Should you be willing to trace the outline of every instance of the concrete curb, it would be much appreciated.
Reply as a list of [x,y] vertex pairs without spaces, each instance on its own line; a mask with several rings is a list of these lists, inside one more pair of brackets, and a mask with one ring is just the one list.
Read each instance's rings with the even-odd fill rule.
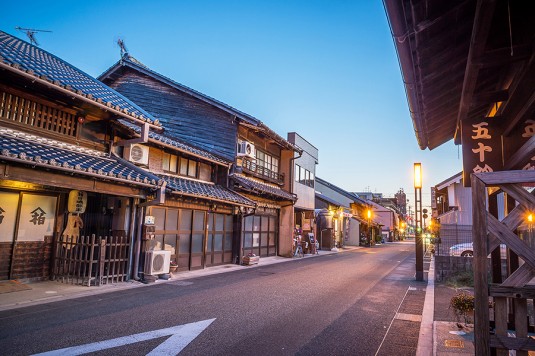
[[436,350],[434,330],[434,262],[434,256],[432,256],[428,273],[428,284],[427,284],[421,323],[416,354],[418,356],[424,356],[435,355]]

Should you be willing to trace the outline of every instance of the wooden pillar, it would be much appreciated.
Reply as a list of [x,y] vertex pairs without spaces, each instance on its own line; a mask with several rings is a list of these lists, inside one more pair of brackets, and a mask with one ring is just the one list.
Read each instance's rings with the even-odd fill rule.
[[488,273],[487,260],[487,221],[486,216],[487,212],[486,205],[486,189],[485,184],[475,175],[471,175],[472,197],[472,205],[473,225],[472,230],[474,253],[474,282],[475,304],[475,314],[474,337],[475,354],[481,356],[486,356],[490,355],[489,340],[490,336],[489,331],[488,291],[488,282],[487,277]]

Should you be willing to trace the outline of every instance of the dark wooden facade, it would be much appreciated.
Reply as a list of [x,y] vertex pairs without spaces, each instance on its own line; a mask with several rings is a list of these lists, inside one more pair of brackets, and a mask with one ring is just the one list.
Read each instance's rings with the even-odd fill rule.
[[236,149],[237,126],[232,115],[205,102],[161,82],[149,76],[122,66],[120,73],[112,76],[113,80],[104,79],[110,86],[135,102],[158,119],[165,127],[166,134],[183,140],[203,149],[216,153],[229,160],[234,160]]

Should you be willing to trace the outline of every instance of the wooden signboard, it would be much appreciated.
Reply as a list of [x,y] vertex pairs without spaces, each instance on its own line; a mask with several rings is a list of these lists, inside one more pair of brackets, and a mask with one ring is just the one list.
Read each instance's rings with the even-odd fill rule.
[[483,117],[475,120],[464,120],[462,124],[462,139],[463,161],[463,182],[465,187],[470,187],[470,175],[474,173],[491,172],[503,170],[501,130],[496,119]]

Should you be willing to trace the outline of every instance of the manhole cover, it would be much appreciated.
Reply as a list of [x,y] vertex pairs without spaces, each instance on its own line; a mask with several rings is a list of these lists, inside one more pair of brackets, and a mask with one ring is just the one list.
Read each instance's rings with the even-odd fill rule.
[[446,347],[455,348],[464,348],[464,342],[461,340],[445,340],[445,345]]

